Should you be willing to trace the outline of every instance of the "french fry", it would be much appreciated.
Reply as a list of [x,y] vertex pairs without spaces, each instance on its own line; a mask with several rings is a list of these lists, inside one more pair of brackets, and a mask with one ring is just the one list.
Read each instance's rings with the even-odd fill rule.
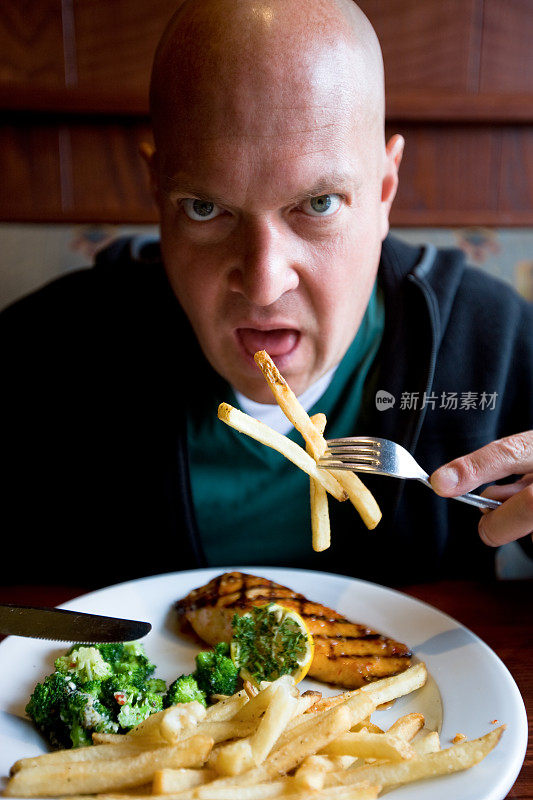
[[299,736],[303,736],[323,721],[327,721],[336,710],[343,708],[347,710],[350,716],[349,724],[347,730],[351,728],[361,720],[365,718],[375,709],[375,705],[370,698],[359,693],[355,694],[346,693],[347,697],[345,702],[324,711],[313,713],[306,713],[298,717],[293,719],[288,723],[284,732],[280,737],[277,744],[276,749],[280,749]]
[[[169,743],[174,743],[191,734],[197,726],[199,722],[206,718],[206,708],[200,703],[196,701],[171,706],[163,715],[160,721],[159,729],[162,740]],[[142,728],[143,722],[129,733],[133,737],[137,735],[141,736],[144,734],[138,729]],[[144,721],[147,722],[151,717]]]
[[208,708],[203,721],[224,721],[232,718],[248,701],[249,697],[245,685],[245,688],[236,693],[221,700]]
[[213,780],[216,776],[216,771],[207,768],[201,769],[189,769],[185,768],[177,769],[164,768],[155,772],[152,783],[152,794],[165,794],[176,793],[205,784]]
[[304,732],[311,729],[318,721],[326,716],[328,710],[311,713],[304,713],[297,716],[290,720],[278,741],[276,747],[278,748],[284,745],[293,738],[295,734]]
[[357,732],[350,731],[339,737],[324,748],[321,752],[327,755],[349,755],[358,758],[386,759],[392,761],[396,761],[415,757],[415,752],[408,742],[404,739],[389,733],[371,733],[364,730]]
[[336,695],[319,698],[313,705],[309,710],[309,713],[314,713],[324,711],[337,705],[338,705],[346,700],[346,693]]
[[[277,402],[287,417],[301,434],[308,445],[315,461],[323,455],[327,448],[326,440],[313,424],[309,416],[292,391],[266,351],[258,351],[254,356],[254,360],[261,370]],[[375,528],[381,519],[381,512],[375,498],[353,471],[331,470],[331,473],[345,489],[350,500],[369,529]]]
[[427,679],[427,670],[424,664],[421,662],[410,667],[402,673],[389,677],[381,679],[365,685],[354,691],[369,694],[375,702],[376,706],[384,704],[410,693],[423,686]]
[[189,703],[176,705],[152,714],[126,734],[93,734],[93,743],[111,743],[136,742],[140,744],[171,744],[192,735],[199,721],[206,717],[206,709],[201,703],[194,701]]
[[[361,784],[348,787],[333,787],[320,790],[311,794],[313,800],[375,800],[378,796],[381,786],[373,785],[366,783]],[[278,796],[286,800],[309,800],[310,795],[308,790],[288,793]]]
[[258,721],[267,708],[279,686],[284,684],[294,689],[294,682],[292,677],[288,675],[284,675],[267,684],[253,697],[234,715],[234,721]]
[[293,731],[290,739],[283,745],[275,750],[268,758],[265,763],[273,772],[280,774],[286,773],[297,767],[308,755],[315,754],[335,738],[349,729],[351,720],[351,715],[347,707],[341,706],[328,712],[311,726],[302,731],[298,728]]
[[358,760],[350,756],[330,756],[322,754],[309,756],[303,761],[294,774],[294,782],[302,787],[312,789],[314,784],[317,789],[324,784],[325,775],[330,772],[342,770],[352,766]]
[[[204,787],[205,797],[211,800],[267,800],[274,797],[284,796],[288,786],[290,785],[289,780],[285,778],[281,779],[244,786],[236,784],[218,785],[211,784]],[[181,795],[179,800],[182,800]]]
[[91,763],[122,758],[142,752],[145,747],[140,743],[125,742],[126,737],[122,735],[119,743],[105,744],[99,744],[93,746],[59,750],[33,757],[23,758],[14,763],[11,769],[11,776],[22,769],[58,765],[67,765],[72,763],[87,762]]
[[105,733],[93,732],[91,737],[94,745],[107,744],[118,744],[123,743],[125,739],[125,735],[123,734]]
[[319,483],[339,501],[345,501],[348,496],[341,483],[326,470],[319,469],[314,459],[302,448],[294,442],[263,423],[226,403],[221,403],[218,408],[218,415],[219,419],[235,429],[276,450],[310,476],[315,478]]
[[71,763],[66,765],[53,765],[20,770],[11,777],[4,791],[5,796],[26,797],[49,797],[108,792],[140,786],[150,781],[155,771],[168,767],[174,768],[199,766],[205,762],[213,746],[213,741],[207,737],[196,736],[174,746],[164,746],[153,749],[146,749],[137,754],[123,758],[101,761],[95,770],[93,763],[85,761]]
[[341,773],[332,773],[326,777],[326,783],[331,781],[331,785],[357,783],[362,780],[378,783],[383,787],[408,783],[422,779],[456,772],[470,768],[481,761],[496,745],[502,736],[505,726],[500,726],[482,737],[455,745],[449,748],[401,762],[390,763],[352,768]]
[[421,731],[424,725],[424,716],[419,713],[410,713],[396,720],[389,728],[387,733],[397,736],[409,742]]
[[306,691],[297,697],[297,702],[292,719],[298,716],[306,714],[317,701],[317,700],[321,698],[321,693],[316,691]]
[[296,771],[294,775],[294,782],[298,788],[316,791],[323,788],[326,774],[329,770],[328,768],[329,764],[327,757],[319,755],[313,755],[307,757],[301,764]]
[[440,749],[440,738],[438,732],[434,731],[421,732],[421,733],[412,744],[413,748],[418,755],[423,755],[434,752],[438,752]]
[[[330,547],[331,539],[331,532],[327,493],[322,485],[314,478],[310,476],[310,504],[312,539],[312,548],[317,552],[322,552]],[[312,422],[320,433],[323,434],[326,426],[326,419],[325,415],[320,413],[311,417]],[[310,445],[306,442],[306,452],[312,455]]]
[[238,775],[251,769],[255,764],[250,741],[247,739],[241,739],[229,743],[213,751],[208,765],[218,774],[224,776],[233,776]]
[[232,789],[254,786],[272,780],[273,774],[264,764],[257,767],[254,767],[238,775],[225,777],[220,777],[205,786],[201,786],[194,790],[195,796],[199,800],[211,800],[215,792],[217,793],[221,790]]
[[244,689],[246,693],[250,699],[256,696],[259,692],[259,688],[249,680],[243,681]]
[[208,736],[213,739],[215,743],[223,742],[232,739],[239,739],[250,736],[257,729],[257,722],[252,720],[250,721],[239,721],[232,719],[226,720],[203,722],[198,725],[197,733]]
[[294,695],[294,687],[282,682],[277,687],[269,704],[254,734],[250,739],[252,757],[256,765],[263,763],[288,722],[292,717],[298,704],[297,699]]
[[368,719],[357,724],[351,728],[352,731],[357,732],[362,731],[366,731],[370,733],[381,734],[385,733],[382,729],[374,723],[373,723]]

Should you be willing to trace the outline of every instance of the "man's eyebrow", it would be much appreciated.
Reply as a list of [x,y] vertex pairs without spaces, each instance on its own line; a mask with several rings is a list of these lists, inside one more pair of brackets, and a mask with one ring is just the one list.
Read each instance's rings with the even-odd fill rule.
[[[322,176],[310,186],[297,192],[285,201],[286,205],[294,204],[306,199],[336,192],[357,192],[362,182],[353,173],[339,172],[332,172]],[[222,205],[227,204],[227,199],[214,192],[204,190],[188,178],[164,176],[162,183],[163,191],[171,197],[177,195],[184,197],[193,197],[203,201],[207,201]]]
[[317,180],[314,184],[295,196],[293,201],[319,196],[330,193],[346,191],[357,192],[360,186],[360,182],[357,177],[352,174],[338,172],[334,172],[323,176]]
[[170,196],[179,195],[185,197],[193,197],[203,201],[210,201],[219,204],[224,204],[223,198],[215,193],[205,191],[188,179],[174,178],[165,175],[162,182],[163,191]]

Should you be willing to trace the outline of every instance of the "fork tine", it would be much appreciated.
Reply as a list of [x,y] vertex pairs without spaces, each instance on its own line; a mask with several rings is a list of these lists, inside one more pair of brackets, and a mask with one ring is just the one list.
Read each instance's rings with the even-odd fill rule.
[[323,458],[327,458],[329,457],[340,460],[361,461],[374,462],[378,463],[380,460],[379,453],[368,450],[362,450],[358,448],[345,448],[347,449],[332,448],[330,451],[329,449],[323,454]]
[[380,450],[375,448],[367,447],[362,447],[354,445],[332,445],[327,448],[324,454],[328,454],[343,456],[347,456],[351,455],[358,456],[358,455],[365,456],[371,456],[380,457]]
[[339,454],[331,453],[325,453],[319,460],[321,464],[332,462],[345,463],[366,464],[379,466],[380,462],[380,459],[371,455],[360,454],[356,453],[337,453]]
[[365,464],[358,462],[357,463],[350,461],[345,462],[343,461],[332,461],[330,462],[321,458],[318,462],[318,467],[333,470],[345,470],[349,471],[375,473],[379,471],[379,464]]
[[342,437],[340,438],[327,440],[327,446],[365,446],[377,448],[381,447],[381,443],[370,437]]
[[353,452],[368,453],[378,453],[380,452],[379,448],[371,446],[360,445],[356,443],[349,444],[344,444],[340,445],[332,444],[328,445],[327,450],[328,452],[349,453]]

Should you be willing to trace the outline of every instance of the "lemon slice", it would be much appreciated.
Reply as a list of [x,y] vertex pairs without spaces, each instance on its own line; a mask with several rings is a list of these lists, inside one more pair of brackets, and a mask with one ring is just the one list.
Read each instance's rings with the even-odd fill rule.
[[262,680],[271,681],[283,675],[291,675],[296,683],[302,680],[309,670],[314,654],[314,642],[305,622],[297,612],[278,604],[271,603],[264,606],[257,606],[243,615],[234,617],[233,624],[234,633],[230,648],[231,659],[239,669],[241,677],[258,685]]

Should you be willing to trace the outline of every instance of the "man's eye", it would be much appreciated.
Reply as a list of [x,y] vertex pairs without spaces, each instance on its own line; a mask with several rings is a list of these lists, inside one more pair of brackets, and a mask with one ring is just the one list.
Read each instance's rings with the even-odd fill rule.
[[326,194],[310,198],[303,204],[302,210],[307,214],[313,216],[328,216],[334,214],[339,208],[341,204],[341,197],[337,194]]
[[210,201],[202,200],[191,198],[186,198],[181,201],[186,215],[191,219],[197,221],[208,221],[213,219],[219,215],[222,211],[221,207]]

